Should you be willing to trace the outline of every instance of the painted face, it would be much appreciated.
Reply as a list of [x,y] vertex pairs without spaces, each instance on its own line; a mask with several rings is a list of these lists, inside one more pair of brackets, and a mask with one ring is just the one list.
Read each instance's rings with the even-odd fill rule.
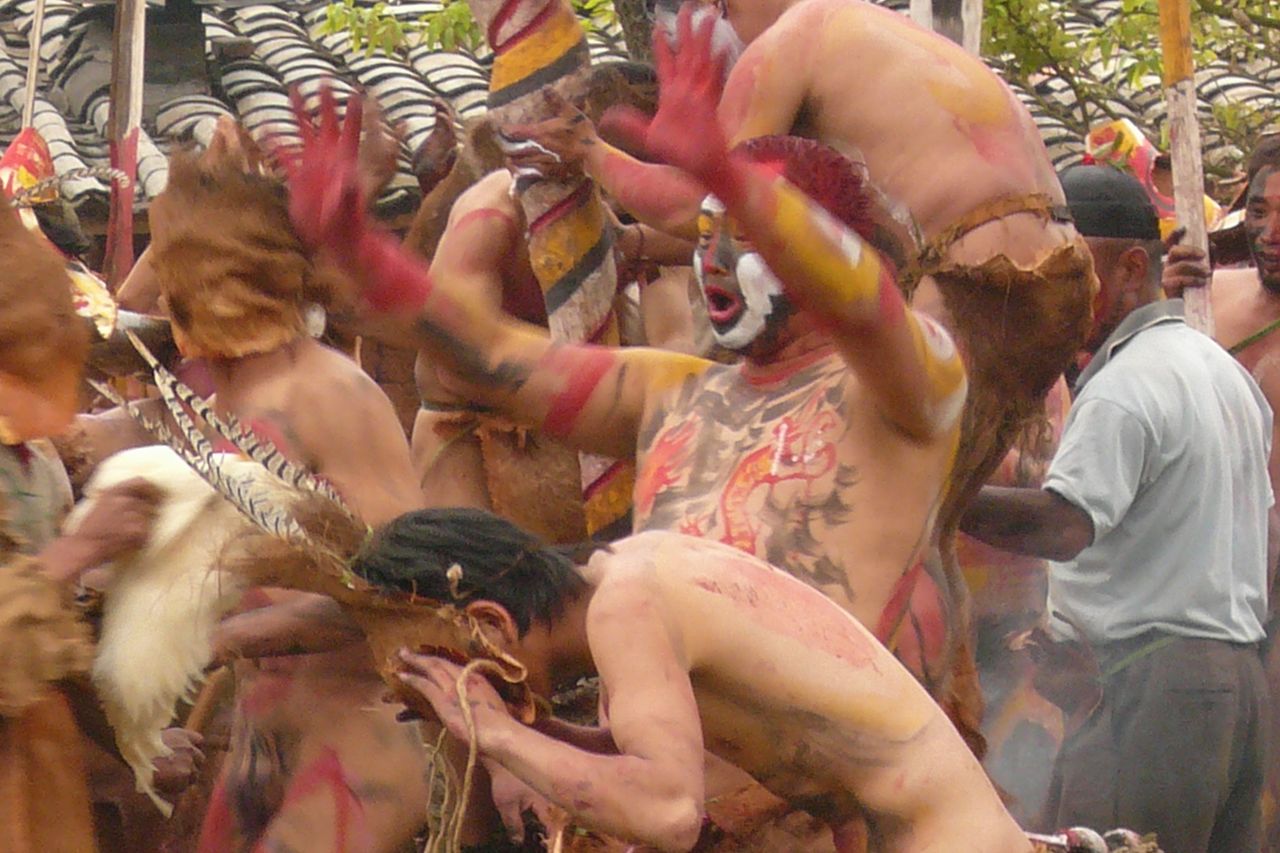
[[1248,189],[1244,226],[1253,259],[1257,267],[1262,284],[1270,291],[1280,293],[1280,168],[1264,167],[1255,176]]
[[709,195],[704,199],[698,220],[699,240],[694,255],[694,272],[705,302],[714,337],[718,344],[733,351],[746,350],[766,336],[777,332],[790,313],[781,283],[750,245],[734,233],[735,226],[718,199]]

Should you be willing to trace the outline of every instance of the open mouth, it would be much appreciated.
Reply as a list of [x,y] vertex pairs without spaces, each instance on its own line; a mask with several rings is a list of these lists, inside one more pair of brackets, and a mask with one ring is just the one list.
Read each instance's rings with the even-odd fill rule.
[[705,301],[707,305],[708,319],[717,326],[729,325],[736,321],[743,309],[741,298],[737,295],[715,285],[709,285],[704,288]]

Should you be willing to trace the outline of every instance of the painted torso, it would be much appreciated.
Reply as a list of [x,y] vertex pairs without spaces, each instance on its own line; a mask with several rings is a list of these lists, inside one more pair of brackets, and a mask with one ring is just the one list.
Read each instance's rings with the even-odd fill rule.
[[[891,852],[949,848],[960,837],[983,851],[1024,851],[1030,846],[1005,811],[974,757],[921,686],[857,620],[793,577],[719,543],[652,531],[623,541],[615,547],[624,560],[637,557],[661,612],[678,640],[679,655],[690,673],[707,750],[739,766],[775,794],[838,827],[865,814],[879,849]],[[607,590],[608,574],[596,595]]]
[[[860,0],[800,0],[749,45],[728,79],[720,113],[737,140],[768,133],[790,132],[815,137],[866,166],[872,186],[880,192],[878,221],[896,230],[899,241],[910,237],[911,223],[929,238],[986,202],[1003,196],[1047,193],[1060,203],[1060,190],[1039,134],[1028,111],[989,68],[949,40],[918,28],[904,16]],[[803,90],[797,115],[780,114],[765,101],[792,98],[790,89],[774,94],[778,74]],[[920,169],[928,162],[927,176]]]
[[762,373],[749,367],[714,367],[675,390],[648,416],[640,436],[634,529],[681,532],[728,544],[760,557],[818,589],[874,627],[895,583],[916,560],[927,543],[931,521],[950,458],[950,446],[922,447],[903,439],[872,407],[844,362],[828,348]]

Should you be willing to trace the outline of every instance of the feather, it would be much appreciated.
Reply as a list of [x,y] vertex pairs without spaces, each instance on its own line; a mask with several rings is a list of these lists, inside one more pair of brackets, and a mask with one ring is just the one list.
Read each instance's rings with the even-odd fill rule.
[[292,463],[269,442],[262,439],[244,427],[234,414],[218,415],[207,401],[178,379],[159,362],[140,339],[129,333],[131,343],[151,368],[157,385],[171,410],[186,405],[218,434],[247,456],[262,465],[276,477],[296,488],[318,494],[332,501],[350,514],[341,498],[329,483]]
[[104,383],[92,382],[94,388],[119,405],[161,441],[172,449],[214,489],[263,530],[281,538],[303,545],[312,544],[307,534],[291,515],[287,500],[282,502],[276,490],[264,490],[260,479],[229,477],[224,472],[223,467],[227,458],[225,454],[215,454],[211,444],[196,427],[190,416],[181,405],[168,407],[185,441],[180,441],[166,426],[151,419],[139,411],[135,404],[124,400]]

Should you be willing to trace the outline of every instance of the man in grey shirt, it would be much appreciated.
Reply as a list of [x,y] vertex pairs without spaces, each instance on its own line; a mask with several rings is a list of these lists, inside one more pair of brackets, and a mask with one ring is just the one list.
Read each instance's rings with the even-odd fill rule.
[[1102,702],[1062,746],[1050,819],[1058,825],[1126,826],[1157,834],[1166,853],[1259,850],[1266,689],[1258,651],[1266,610],[1266,523],[1272,495],[1266,471],[1273,413],[1253,379],[1217,343],[1184,324],[1181,300],[1160,301],[1160,245],[1156,213],[1137,180],[1107,167],[1085,166],[1063,173],[1063,185],[1079,230],[1091,246],[1101,285],[1088,352],[1093,356],[1076,381],[1076,397],[1043,489],[984,488],[961,524],[966,532],[999,548],[1060,561],[1049,569],[1049,629],[1090,643],[1102,668]]

